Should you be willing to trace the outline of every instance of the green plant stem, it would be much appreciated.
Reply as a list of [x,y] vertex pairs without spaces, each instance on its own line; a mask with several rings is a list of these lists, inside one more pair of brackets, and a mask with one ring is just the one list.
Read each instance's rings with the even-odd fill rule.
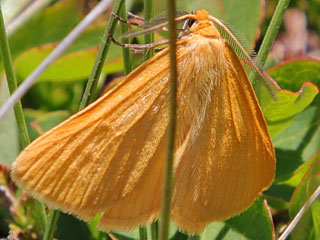
[[[154,0],[144,0],[144,20],[147,21],[151,19],[154,15]],[[152,31],[151,33],[145,34],[144,37],[144,42],[145,44],[149,43],[154,42],[154,34]],[[144,61],[148,60],[149,58],[153,56],[153,50],[151,49],[145,49],[144,52]],[[155,240],[157,239],[158,231],[157,233],[157,228],[152,228],[152,227],[154,223],[151,224],[151,229],[152,239]]]
[[60,211],[52,209],[49,213],[48,222],[44,235],[43,240],[51,240],[53,239],[54,233],[56,228],[60,213]]
[[[13,68],[13,64],[8,40],[5,28],[4,22],[1,5],[0,6],[0,47],[1,55],[5,71],[9,89],[11,95],[17,88],[17,81],[15,73]],[[30,140],[26,125],[26,122],[24,117],[22,105],[20,99],[14,107],[14,111],[22,145],[24,149],[30,142]],[[43,231],[45,230],[47,220],[45,206],[43,203],[36,201],[36,207],[40,216],[40,224]]]
[[139,230],[139,236],[140,238],[138,239],[143,240],[147,240],[148,239],[147,236],[147,229],[144,227],[140,227]]
[[170,215],[171,209],[171,198],[173,190],[173,169],[174,155],[175,143],[176,121],[176,109],[177,105],[176,98],[177,84],[176,84],[178,75],[177,71],[176,48],[176,30],[175,13],[176,9],[175,4],[175,0],[167,0],[168,11],[169,21],[169,35],[170,57],[170,104],[169,102],[170,110],[169,115],[168,138],[168,143],[167,147],[166,160],[162,193],[161,212],[160,225],[159,240],[167,240],[169,236]]
[[[128,48],[122,48],[124,65],[124,69],[125,75],[129,74],[132,70],[132,65],[131,60],[130,49]],[[123,3],[119,13],[119,16],[124,19],[127,19],[126,7]],[[123,34],[129,31],[128,26],[126,23],[120,22],[121,33]],[[125,38],[121,40],[124,43],[129,43],[129,39],[127,38]]]
[[[8,41],[4,23],[2,11],[1,6],[0,7],[0,46],[1,54],[8,84],[9,90],[11,95],[17,88],[17,81],[13,66],[11,54]],[[18,101],[16,105],[14,107],[14,111],[19,131],[23,148],[27,146],[30,142],[30,141],[23,112],[21,101]]]
[[[151,19],[154,15],[154,1],[152,0],[144,0],[144,20],[147,21]],[[154,42],[154,34],[155,33],[151,32],[144,35],[144,42],[145,44],[149,43]],[[145,49],[144,52],[144,61],[148,60],[151,56],[152,57],[154,52],[153,49]]]
[[152,223],[151,226],[151,239],[154,240],[158,240],[158,221],[156,221]]
[[[270,23],[268,27],[267,31],[263,40],[257,56],[257,62],[263,67],[265,64],[268,54],[280,28],[284,13],[287,7],[290,2],[290,0],[279,0],[279,1],[276,8]],[[250,74],[250,81],[254,83],[256,78],[256,74],[252,71]],[[260,93],[260,88],[261,87],[255,86],[255,90],[258,97],[259,99]]]
[[[88,81],[82,100],[80,104],[80,110],[84,108],[86,106],[91,102],[93,101],[93,95],[101,73],[105,60],[111,44],[111,40],[109,37],[109,31],[112,35],[113,34],[115,30],[117,22],[118,22],[114,17],[110,16],[108,25],[106,28],[101,41],[100,46],[94,65],[91,73],[89,77]],[[124,0],[117,0],[113,7],[113,12],[118,15],[119,15],[120,10],[124,2]]]
[[272,45],[277,35],[282,22],[284,13],[290,2],[290,0],[279,0],[279,1],[276,8],[270,23],[268,27],[267,31],[263,40],[257,56],[258,60],[262,65],[262,66],[265,64],[268,54],[270,51]]
[[44,233],[47,225],[47,213],[45,208],[45,204],[39,201],[35,201],[35,205],[37,212],[38,214],[39,212],[40,218],[40,225],[43,233]]
[[[154,13],[153,6],[153,0],[144,0],[144,20],[147,21],[152,18]],[[153,32],[148,34],[145,34],[144,39],[144,44],[153,42],[154,36]],[[147,49],[145,49],[144,52],[144,61],[148,60],[153,54],[153,50]],[[142,239],[141,233],[144,232],[145,234],[146,239],[147,237],[147,231],[145,227],[141,227],[139,228],[140,236],[140,240],[145,238],[143,238]],[[152,233],[158,235],[157,234],[157,231],[156,233]],[[152,228],[151,231],[152,232]]]

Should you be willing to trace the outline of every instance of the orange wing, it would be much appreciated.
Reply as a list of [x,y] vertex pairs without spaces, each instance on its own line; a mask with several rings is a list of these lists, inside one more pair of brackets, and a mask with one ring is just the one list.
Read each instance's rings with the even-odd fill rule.
[[[134,218],[140,216],[138,224],[153,220],[160,207],[160,186],[162,182],[163,165],[165,161],[163,154],[165,150],[164,141],[168,123],[168,66],[167,51],[165,50],[130,74],[123,83],[83,110],[37,139],[25,149],[14,163],[12,175],[15,180],[35,197],[57,208],[85,219],[89,219],[130,197],[130,217]],[[142,197],[150,199],[150,204],[146,204],[141,199]],[[135,227],[137,223],[128,224],[128,228]],[[140,198],[135,197],[139,192]]]
[[[226,219],[241,212],[250,206],[259,193],[270,185],[274,177],[275,167],[275,153],[270,139],[265,121],[252,87],[242,66],[232,48],[225,41],[225,48],[221,48],[228,63],[217,72],[223,73],[218,80],[212,79],[206,81],[217,81],[217,87],[213,89],[210,99],[211,104],[206,107],[203,124],[198,129],[198,134],[196,135],[190,133],[181,146],[177,153],[179,161],[176,168],[172,215],[173,219],[181,229],[190,234],[201,232],[209,222]],[[212,51],[208,48],[206,53],[210,55]]]

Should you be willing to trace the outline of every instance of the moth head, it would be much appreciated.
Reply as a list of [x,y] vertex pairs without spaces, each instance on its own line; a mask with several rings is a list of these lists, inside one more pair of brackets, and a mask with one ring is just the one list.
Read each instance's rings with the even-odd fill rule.
[[203,36],[208,38],[219,39],[221,38],[220,34],[218,30],[209,19],[209,15],[207,11],[203,10],[197,10],[196,13],[196,19],[197,19],[191,27],[190,30],[191,33],[199,34]]

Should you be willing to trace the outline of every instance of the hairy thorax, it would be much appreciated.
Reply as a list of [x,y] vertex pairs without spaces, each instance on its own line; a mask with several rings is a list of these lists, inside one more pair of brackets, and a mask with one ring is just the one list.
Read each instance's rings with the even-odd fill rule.
[[190,29],[191,34],[181,39],[178,43],[178,56],[185,56],[179,60],[178,58],[178,90],[177,94],[178,106],[178,118],[177,149],[181,148],[186,141],[194,141],[205,120],[205,117],[214,92],[217,90],[221,83],[221,79],[225,79],[225,75],[228,68],[228,64],[225,56],[224,41],[212,26],[210,22],[207,23],[210,25],[201,26],[195,25],[195,27]]

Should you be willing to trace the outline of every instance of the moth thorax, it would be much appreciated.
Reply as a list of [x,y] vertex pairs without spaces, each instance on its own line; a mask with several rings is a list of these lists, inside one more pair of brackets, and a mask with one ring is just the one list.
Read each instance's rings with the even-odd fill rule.
[[214,86],[218,86],[220,79],[223,79],[228,65],[225,56],[225,48],[224,43],[222,39],[216,39],[206,38],[196,34],[190,36],[190,41],[187,42],[186,46],[184,46],[180,49],[178,54],[184,55],[184,57],[179,60],[179,75],[183,76],[181,84],[178,86],[182,87],[186,84],[190,85],[190,84],[200,88],[205,88],[210,92]]

